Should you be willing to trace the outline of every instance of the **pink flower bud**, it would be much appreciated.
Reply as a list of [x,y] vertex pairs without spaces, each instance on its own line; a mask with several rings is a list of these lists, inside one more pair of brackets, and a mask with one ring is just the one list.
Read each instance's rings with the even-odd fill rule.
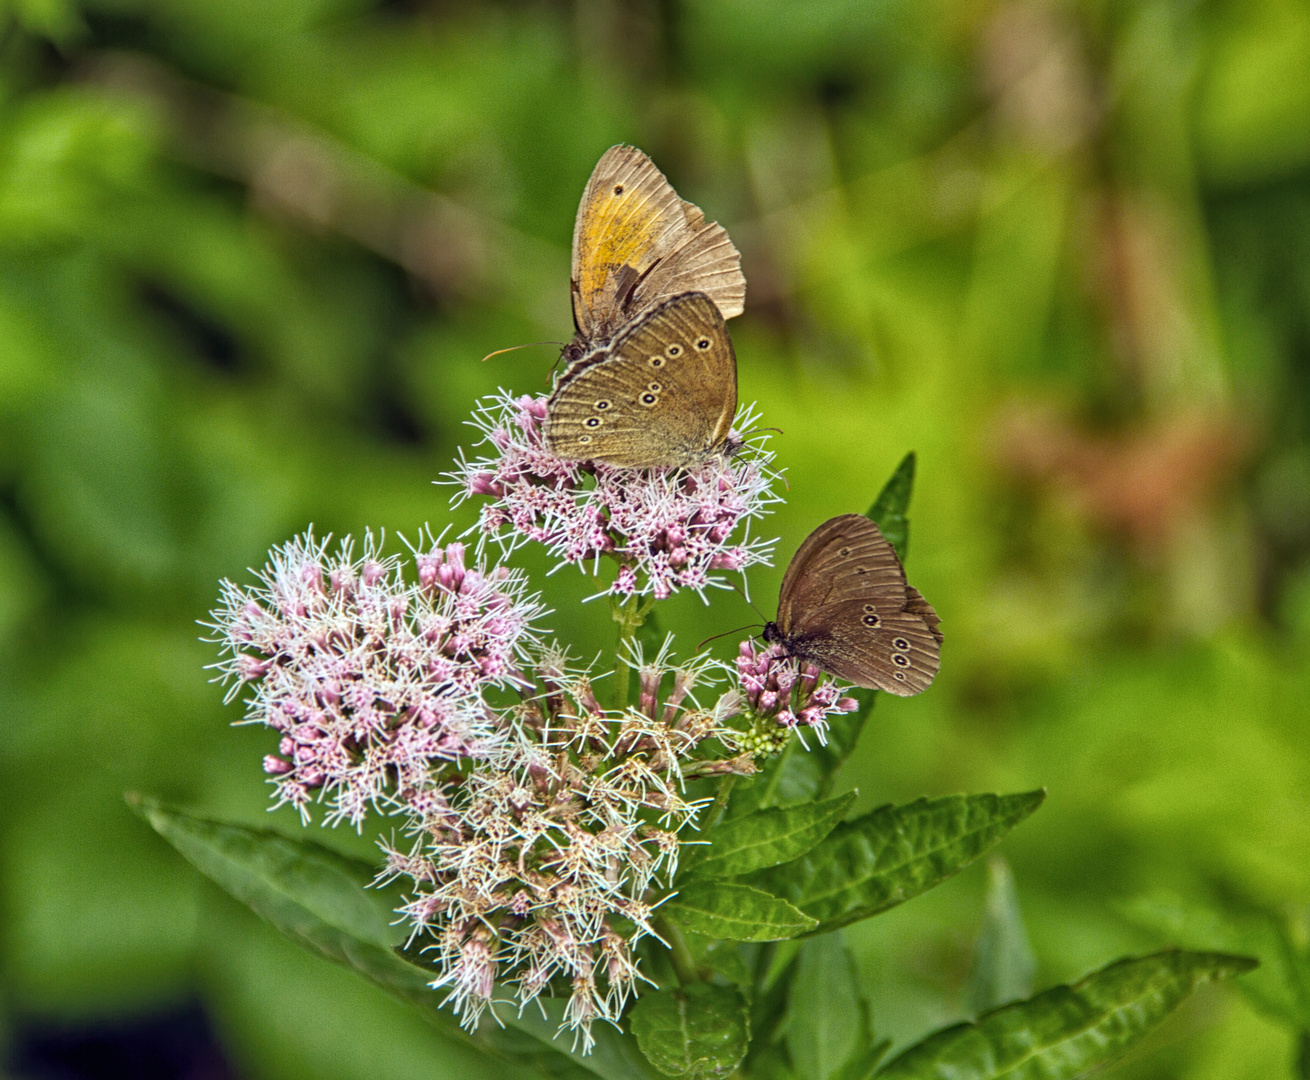
[[439,568],[442,562],[443,554],[440,548],[434,548],[432,552],[417,556],[416,561],[420,585],[425,589],[431,589],[437,581]]
[[246,654],[240,654],[236,660],[237,677],[244,682],[250,682],[262,678],[270,669],[273,665],[273,659],[262,659]]
[[263,759],[263,769],[266,774],[277,776],[284,775],[292,771],[293,767],[290,763],[272,755],[266,755]]

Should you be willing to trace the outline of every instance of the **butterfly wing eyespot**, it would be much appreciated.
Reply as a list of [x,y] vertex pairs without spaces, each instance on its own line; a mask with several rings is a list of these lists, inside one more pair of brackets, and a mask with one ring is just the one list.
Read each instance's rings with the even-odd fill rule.
[[666,349],[666,355],[670,358],[676,358],[681,355],[683,350],[681,345],[675,343],[669,345]]
[[[736,361],[718,309],[706,295],[691,292],[673,298],[625,328],[610,344],[583,357],[563,373],[548,401],[544,432],[548,449],[567,460],[592,460],[626,468],[683,467],[701,462],[726,442],[736,408]],[[715,344],[692,362],[669,360],[670,351],[686,355],[691,343],[704,336]],[[582,444],[577,437],[585,431],[595,431],[593,441]],[[659,376],[652,379],[651,367],[658,359]]]
[[922,595],[908,585],[898,558],[875,524],[860,515],[844,515],[825,522],[804,541],[788,566],[779,600],[777,624],[789,651],[803,653],[831,674],[861,686],[881,689],[900,696],[916,695],[932,683],[939,667],[941,638],[937,616]]
[[700,351],[706,351],[711,347],[712,341],[707,337],[702,337],[696,341],[696,348]]
[[621,185],[615,185],[613,189],[613,194],[616,196],[621,196],[624,192],[625,188]]

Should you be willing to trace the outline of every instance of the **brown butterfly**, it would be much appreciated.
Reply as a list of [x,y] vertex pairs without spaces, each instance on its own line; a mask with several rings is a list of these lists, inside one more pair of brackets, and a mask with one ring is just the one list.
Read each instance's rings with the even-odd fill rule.
[[942,637],[938,615],[920,593],[908,584],[897,554],[875,524],[860,514],[845,514],[826,521],[808,536],[791,560],[781,588],[777,620],[764,626],[765,641],[780,643],[788,655],[798,657],[858,686],[880,689],[903,697],[916,694],[929,687],[939,668]]
[[548,402],[544,436],[552,453],[570,460],[594,460],[625,467],[692,466],[724,452],[736,405],[736,363],[724,320],[742,312],[745,289],[739,254],[724,230],[679,196],[646,155],[631,146],[616,146],[603,155],[585,189],[576,222],[573,247],[572,290],[576,336],[562,354],[569,361]]

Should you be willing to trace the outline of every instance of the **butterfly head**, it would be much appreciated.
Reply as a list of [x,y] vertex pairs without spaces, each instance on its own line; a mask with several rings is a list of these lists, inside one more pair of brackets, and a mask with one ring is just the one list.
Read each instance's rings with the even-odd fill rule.
[[775,621],[770,621],[765,623],[761,635],[766,642],[770,644],[779,643],[785,643],[784,635],[781,629]]
[[579,338],[575,338],[564,346],[561,351],[560,358],[566,367],[582,358],[588,350],[587,344]]

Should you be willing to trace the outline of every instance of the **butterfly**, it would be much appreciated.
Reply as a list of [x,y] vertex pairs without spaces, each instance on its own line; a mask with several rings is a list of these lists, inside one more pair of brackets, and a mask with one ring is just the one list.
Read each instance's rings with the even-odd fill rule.
[[742,312],[746,287],[738,251],[720,225],[706,221],[700,210],[680,197],[646,155],[632,146],[615,146],[600,159],[584,191],[574,230],[571,284],[576,336],[562,352],[568,364],[548,400],[545,438],[552,453],[570,460],[597,460],[624,467],[690,466],[722,453],[736,408],[736,362],[724,320]]
[[780,643],[788,656],[798,657],[858,686],[880,689],[903,697],[916,694],[929,687],[939,668],[942,637],[938,615],[921,594],[907,583],[904,570],[892,546],[873,522],[859,514],[845,514],[826,521],[807,537],[789,563],[780,592],[777,620],[766,624],[763,633],[765,641]]

